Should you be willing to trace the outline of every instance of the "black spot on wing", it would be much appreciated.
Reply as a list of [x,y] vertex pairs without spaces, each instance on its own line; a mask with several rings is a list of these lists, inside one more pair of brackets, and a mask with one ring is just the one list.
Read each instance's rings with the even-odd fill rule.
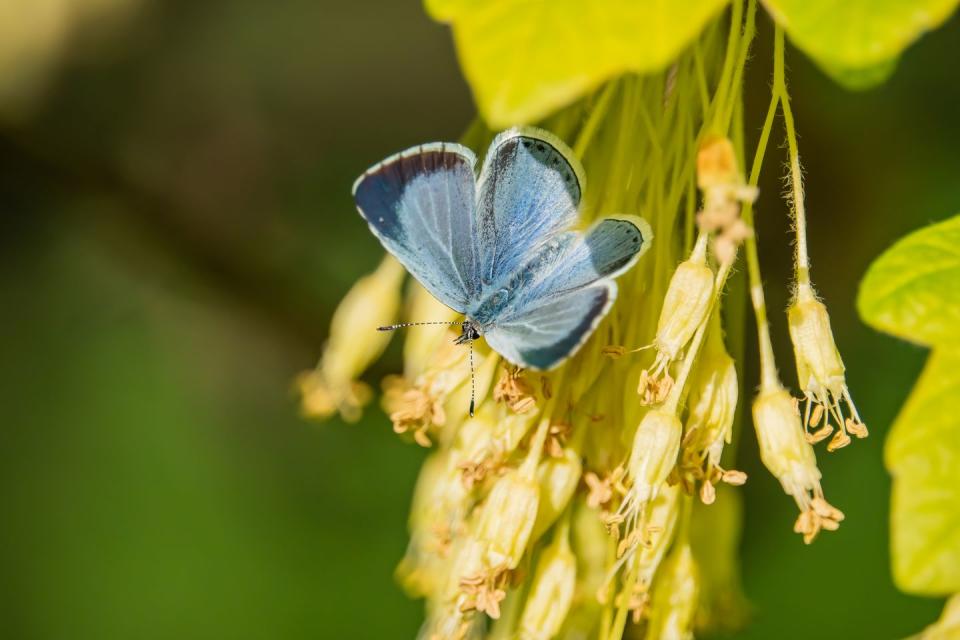
[[610,291],[605,285],[592,290],[594,294],[592,300],[588,301],[585,310],[579,302],[570,310],[571,314],[583,314],[581,321],[567,334],[549,346],[521,351],[521,355],[526,363],[538,369],[547,370],[554,367],[571,354],[583,340],[586,333],[590,331],[597,316],[602,313],[610,298]]

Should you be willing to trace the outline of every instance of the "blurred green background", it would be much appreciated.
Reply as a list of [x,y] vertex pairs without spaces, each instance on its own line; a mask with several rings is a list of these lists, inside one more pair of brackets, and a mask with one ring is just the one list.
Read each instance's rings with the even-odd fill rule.
[[[400,442],[376,408],[358,425],[306,423],[299,418],[290,380],[316,360],[332,310],[353,281],[375,265],[381,250],[354,212],[348,189],[357,174],[388,153],[427,140],[458,138],[473,114],[446,28],[428,21],[417,2],[61,0],[0,0],[0,416],[0,637],[20,639],[189,638],[412,638],[419,624],[420,604],[406,600],[391,578],[405,545],[405,513],[423,450]],[[855,287],[870,260],[900,234],[960,211],[960,85],[955,81],[960,49],[960,20],[955,19],[908,51],[892,79],[878,90],[851,94],[834,85],[799,55],[790,55],[790,76],[806,171],[814,279],[832,312],[853,393],[873,435],[838,454],[820,456],[828,498],[848,514],[841,530],[806,548],[790,530],[796,508],[759,464],[750,431],[740,449],[741,465],[749,474],[742,551],[746,589],[754,604],[753,623],[741,638],[896,638],[916,631],[936,617],[941,602],[900,595],[891,584],[887,551],[888,478],[880,460],[885,432],[922,364],[924,352],[867,330],[854,316]],[[785,309],[790,265],[788,227],[779,198],[779,166],[771,160],[763,178],[758,225],[771,309]],[[770,29],[765,17],[748,79],[748,135],[755,138],[768,97]],[[782,363],[788,363],[784,315],[773,313]],[[369,375],[371,382],[400,365],[396,348]]]

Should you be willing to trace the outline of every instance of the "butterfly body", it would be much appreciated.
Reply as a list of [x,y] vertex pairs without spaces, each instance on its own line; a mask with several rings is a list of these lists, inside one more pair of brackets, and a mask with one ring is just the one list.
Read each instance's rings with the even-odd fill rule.
[[652,235],[646,222],[630,216],[603,219],[585,232],[575,231],[584,177],[578,161],[562,141],[539,129],[523,128],[501,133],[491,144],[478,178],[474,172],[475,156],[470,150],[458,144],[432,143],[399,153],[370,168],[353,187],[358,209],[380,241],[433,296],[466,317],[458,343],[485,337],[492,348],[510,361],[525,368],[550,369],[571,355],[587,338],[612,305],[617,291],[613,278],[629,268],[647,246]]

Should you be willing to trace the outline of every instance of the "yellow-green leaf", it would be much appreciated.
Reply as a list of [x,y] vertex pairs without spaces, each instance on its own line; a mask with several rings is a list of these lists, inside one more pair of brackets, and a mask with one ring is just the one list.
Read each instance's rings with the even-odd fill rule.
[[960,338],[960,215],[911,234],[898,242],[871,265],[861,285],[858,301],[859,313],[869,325],[903,339],[928,345],[952,343],[956,344]]
[[667,67],[700,32],[708,21],[726,5],[727,0],[588,0],[491,0],[469,3],[458,0],[427,0],[427,9],[434,17],[451,23],[461,65],[482,117],[494,128],[536,121],[585,94],[606,80],[625,72],[651,72]]
[[937,348],[931,356],[920,379],[896,421],[886,444],[886,464],[894,479],[891,521],[893,574],[897,586],[904,591],[924,595],[944,595],[960,591],[960,420],[960,348]]
[[883,81],[886,76],[878,70],[891,70],[897,58],[908,46],[925,32],[941,25],[955,10],[959,0],[762,0],[769,12],[783,28],[794,44],[817,62],[822,68],[839,82],[851,88],[863,88]]

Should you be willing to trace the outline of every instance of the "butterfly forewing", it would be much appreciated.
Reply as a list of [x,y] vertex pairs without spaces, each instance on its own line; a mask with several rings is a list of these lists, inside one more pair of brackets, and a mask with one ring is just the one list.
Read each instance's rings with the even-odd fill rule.
[[484,294],[491,295],[503,286],[503,282],[522,269],[540,247],[558,233],[571,227],[577,220],[583,180],[582,169],[567,146],[549,133],[535,129],[526,128],[507,131],[497,136],[488,150],[480,176],[477,209],[479,244],[481,251],[481,276]]
[[354,195],[359,211],[381,242],[434,297],[462,314],[480,294],[479,263],[475,209],[475,155],[468,149],[458,144],[434,143],[416,147],[386,159],[363,174],[354,185]]

